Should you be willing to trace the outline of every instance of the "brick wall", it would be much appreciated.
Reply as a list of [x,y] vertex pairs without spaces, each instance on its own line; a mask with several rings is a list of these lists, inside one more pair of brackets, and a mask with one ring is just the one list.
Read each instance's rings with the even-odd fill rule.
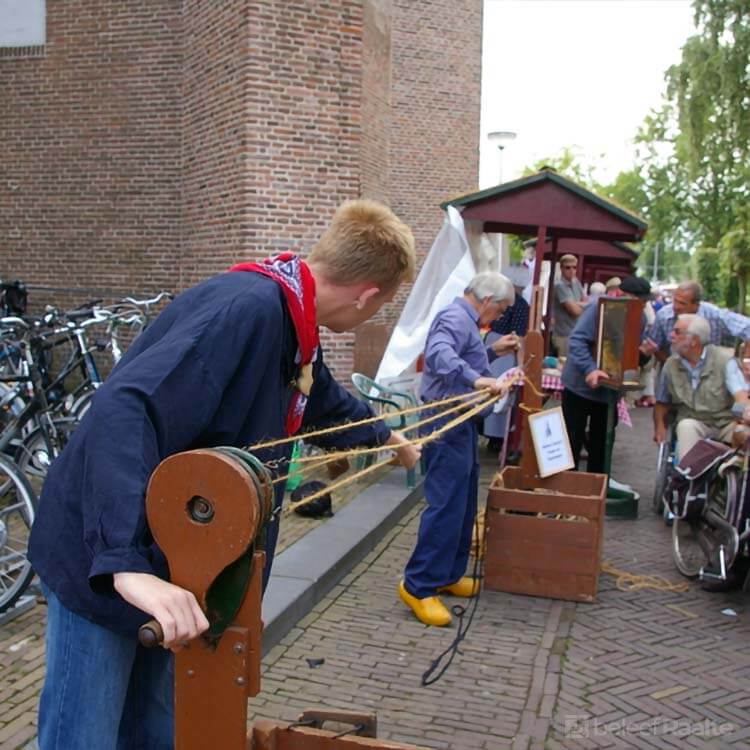
[[[111,295],[183,288],[240,260],[260,257],[286,249],[309,250],[341,200],[364,195],[388,202],[414,229],[420,253],[425,254],[443,218],[437,204],[445,197],[477,186],[482,0],[423,0],[287,0],[283,3],[237,0],[208,3],[195,0],[69,0],[47,3],[47,43],[41,56],[0,56],[0,150],[0,278],[19,277],[36,286],[75,290],[67,294],[35,290],[32,297],[69,304],[97,290]],[[329,362],[343,378],[352,368],[356,335],[325,336]],[[378,319],[392,326],[407,290]]]
[[179,118],[181,55],[180,3],[172,0],[145,2],[98,2],[68,0],[47,3],[47,42],[43,58],[0,58],[0,150],[0,277],[20,277],[31,283],[55,287],[113,288],[127,290],[158,287],[167,281],[168,262],[178,254],[180,246],[180,135]]
[[[448,197],[478,189],[481,63],[482,3],[475,0],[432,0],[428,3],[415,3],[408,0],[393,0],[393,61],[391,89],[391,120],[389,196],[391,207],[413,228],[419,254],[425,256],[442,224],[445,215],[438,205]],[[387,323],[393,323],[403,305],[409,290],[403,289],[383,316]]]

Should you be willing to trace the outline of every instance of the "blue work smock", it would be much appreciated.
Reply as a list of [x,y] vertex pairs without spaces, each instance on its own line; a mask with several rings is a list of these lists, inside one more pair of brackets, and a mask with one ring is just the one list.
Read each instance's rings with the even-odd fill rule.
[[[67,608],[99,624],[124,633],[133,633],[149,616],[125,602],[113,589],[112,574],[123,571],[149,573],[169,579],[165,557],[151,536],[146,520],[144,497],[150,474],[163,459],[177,452],[221,445],[245,446],[270,438],[285,437],[285,417],[297,374],[297,339],[280,287],[272,280],[256,273],[234,272],[212,278],[179,295],[136,340],[93,399],[91,408],[48,473],[30,540],[30,558],[37,573]],[[331,376],[320,353],[314,364],[315,379],[301,431],[371,417],[371,409],[344,390]],[[391,432],[378,422],[318,438],[314,443],[327,448],[383,444]],[[290,456],[291,444],[256,452],[262,461]],[[279,521],[269,531],[271,557]],[[277,505],[283,496],[283,483],[277,487]]]

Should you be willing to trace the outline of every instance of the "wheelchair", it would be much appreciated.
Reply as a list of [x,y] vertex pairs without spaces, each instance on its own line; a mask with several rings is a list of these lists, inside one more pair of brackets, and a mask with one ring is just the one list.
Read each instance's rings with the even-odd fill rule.
[[750,455],[750,436],[745,431],[735,439],[734,448],[714,467],[709,470],[705,484],[705,498],[700,498],[699,512],[675,515],[672,530],[672,551],[675,564],[680,573],[686,577],[719,586],[730,583],[733,578],[739,583],[744,577],[743,589],[747,591],[750,586],[748,571],[750,563],[750,473],[747,468]]

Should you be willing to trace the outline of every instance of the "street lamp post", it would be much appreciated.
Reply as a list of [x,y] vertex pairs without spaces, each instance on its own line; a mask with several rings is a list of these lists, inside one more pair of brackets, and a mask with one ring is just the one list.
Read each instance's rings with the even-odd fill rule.
[[[488,140],[497,146],[499,153],[498,184],[502,184],[503,180],[503,151],[507,144],[511,142],[515,139],[517,134],[513,131],[499,131],[493,131],[488,133]],[[510,252],[507,235],[502,234],[498,245],[499,265],[500,268],[505,268],[510,263]]]
[[503,151],[507,144],[514,140],[517,135],[515,131],[493,131],[488,133],[488,140],[492,143],[496,145],[499,151],[499,171],[498,176],[500,185],[503,181],[502,166],[503,168]]

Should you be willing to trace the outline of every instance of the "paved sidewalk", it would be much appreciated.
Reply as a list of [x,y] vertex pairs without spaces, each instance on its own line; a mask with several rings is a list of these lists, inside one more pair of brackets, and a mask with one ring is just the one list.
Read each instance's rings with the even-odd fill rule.
[[[708,594],[695,585],[683,594],[645,590],[621,592],[612,576],[601,575],[598,602],[584,605],[483,591],[476,616],[459,655],[445,676],[432,687],[421,687],[419,678],[434,657],[448,645],[456,631],[426,628],[417,622],[396,597],[396,585],[416,535],[418,512],[414,511],[266,657],[262,693],[250,703],[252,716],[294,720],[303,707],[377,710],[380,736],[431,748],[459,749],[633,747],[663,748],[683,746],[700,748],[749,747],[750,671],[747,600],[740,594]],[[616,447],[615,478],[632,483],[644,496],[639,520],[606,520],[605,557],[617,567],[635,573],[660,574],[676,582],[681,580],[671,563],[670,531],[649,509],[656,449],[651,441],[650,410],[636,410],[633,430],[620,428]],[[307,658],[326,659],[320,667],[308,667]],[[737,617],[721,614],[726,607],[735,610]]]
[[[447,675],[431,687],[421,688],[420,677],[433,658],[449,644],[456,631],[422,627],[398,600],[396,586],[415,538],[419,507],[409,512],[355,568],[340,582],[264,657],[263,692],[250,702],[251,717],[294,720],[307,707],[371,710],[378,713],[379,736],[431,748],[461,749],[639,747],[750,748],[750,661],[747,599],[740,594],[708,594],[695,585],[684,594],[644,590],[621,592],[610,575],[601,575],[598,602],[586,605],[483,591],[470,631]],[[634,484],[644,497],[639,520],[606,520],[605,557],[617,567],[634,573],[655,573],[681,581],[670,560],[670,531],[649,510],[655,452],[650,436],[650,410],[635,410],[633,431],[620,427],[615,451],[615,478]],[[39,606],[0,630],[0,750],[22,748],[33,734],[36,700],[44,668],[41,636],[45,609]],[[486,487],[493,466],[487,460],[483,476]],[[325,659],[319,667],[311,667],[306,659]],[[722,614],[729,607],[737,616]]]

